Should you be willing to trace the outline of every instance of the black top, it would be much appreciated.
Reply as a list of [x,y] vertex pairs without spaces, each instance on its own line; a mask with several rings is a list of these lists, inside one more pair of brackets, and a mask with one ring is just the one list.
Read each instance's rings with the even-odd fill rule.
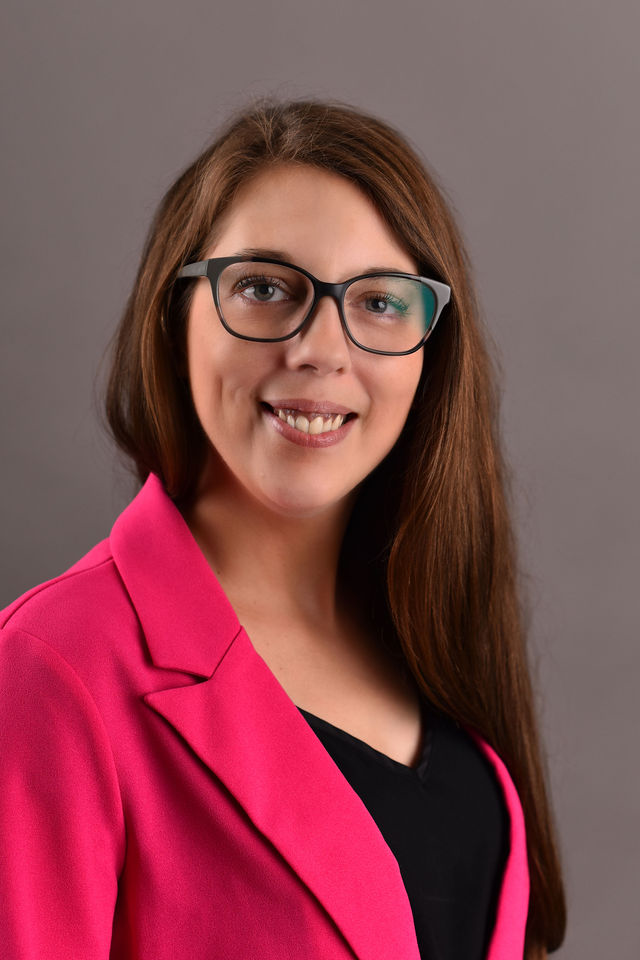
[[416,766],[403,765],[341,729],[303,709],[298,708],[369,811],[396,860],[411,904],[421,960],[483,960],[495,922],[496,906],[509,845],[509,818],[500,786],[489,763],[467,732],[423,701],[423,747]]

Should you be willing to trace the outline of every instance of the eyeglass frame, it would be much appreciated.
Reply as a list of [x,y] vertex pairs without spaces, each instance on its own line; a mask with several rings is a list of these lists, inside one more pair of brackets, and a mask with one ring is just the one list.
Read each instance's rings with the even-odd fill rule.
[[[349,340],[359,348],[371,353],[390,356],[403,356],[413,354],[423,346],[433,331],[444,309],[450,300],[451,289],[447,284],[425,277],[397,271],[379,271],[359,275],[348,279],[341,283],[330,283],[319,280],[302,267],[282,260],[255,256],[246,257],[238,256],[210,258],[189,263],[182,267],[178,273],[176,279],[197,278],[206,277],[210,282],[215,307],[222,325],[231,335],[243,340],[255,342],[282,342],[293,338],[308,324],[318,302],[325,296],[329,296],[336,302],[342,326]],[[283,336],[274,338],[254,337],[237,333],[227,323],[220,307],[218,295],[218,285],[220,276],[226,267],[236,263],[271,263],[295,270],[303,275],[311,282],[313,289],[313,299],[305,316],[299,325],[291,332]],[[435,295],[436,307],[433,319],[428,329],[417,345],[409,350],[397,352],[380,350],[364,346],[356,340],[349,328],[344,311],[344,299],[346,291],[354,282],[378,276],[390,276],[418,281],[431,288]]]

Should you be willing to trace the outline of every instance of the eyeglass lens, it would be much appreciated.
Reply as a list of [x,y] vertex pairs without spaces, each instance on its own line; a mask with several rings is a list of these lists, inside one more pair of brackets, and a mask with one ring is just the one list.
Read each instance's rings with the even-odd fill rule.
[[[226,266],[218,279],[218,299],[220,310],[227,325],[238,335],[273,340],[285,336],[299,326],[307,315],[313,299],[313,285],[305,275],[292,268],[270,263],[240,262]],[[434,318],[437,304],[433,289],[420,281],[391,275],[365,277],[350,284],[345,293],[344,312],[347,325],[354,339],[364,347],[380,351],[401,352],[410,350],[422,341]]]

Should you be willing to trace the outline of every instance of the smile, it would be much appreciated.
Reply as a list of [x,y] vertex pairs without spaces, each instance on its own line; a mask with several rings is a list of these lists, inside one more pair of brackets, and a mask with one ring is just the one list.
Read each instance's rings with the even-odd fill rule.
[[273,406],[263,401],[261,405],[273,427],[285,438],[303,446],[322,447],[332,445],[345,437],[357,417],[356,413],[325,410],[305,409],[304,411],[292,406]]

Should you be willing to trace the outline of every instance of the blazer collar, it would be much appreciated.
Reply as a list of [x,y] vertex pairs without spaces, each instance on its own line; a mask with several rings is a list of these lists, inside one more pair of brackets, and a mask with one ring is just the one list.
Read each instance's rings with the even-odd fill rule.
[[241,627],[235,613],[179,511],[167,494],[158,476],[151,473],[139,493],[117,519],[111,531],[110,544],[114,559],[139,617],[152,659],[156,666],[210,677]]
[[372,817],[270,669],[256,651],[182,517],[155,474],[150,474],[143,488],[115,522],[110,539],[113,556],[139,618],[153,663],[158,667],[199,675],[204,681],[148,693],[144,699],[151,708],[164,717],[238,800],[257,828],[274,844],[333,920],[359,960],[387,960],[392,956],[420,960],[412,914],[397,862]]

